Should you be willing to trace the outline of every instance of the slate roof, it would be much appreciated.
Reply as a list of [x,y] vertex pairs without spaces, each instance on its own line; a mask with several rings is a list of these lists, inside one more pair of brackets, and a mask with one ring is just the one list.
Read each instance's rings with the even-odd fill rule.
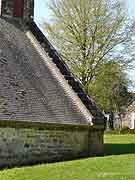
[[[31,23],[30,30],[26,30],[22,31],[17,28],[4,20],[0,19],[0,78],[0,98],[6,99],[8,104],[3,106],[7,110],[0,112],[0,119],[5,120],[33,121],[54,123],[69,124],[96,125],[103,125],[104,128],[105,117],[97,107],[91,98],[86,94],[81,85],[70,71],[68,67],[65,63],[61,58],[58,53],[46,38],[34,22]],[[6,80],[9,84],[9,88],[5,88],[4,81]],[[3,71],[6,69],[5,73],[6,77],[2,79]]]

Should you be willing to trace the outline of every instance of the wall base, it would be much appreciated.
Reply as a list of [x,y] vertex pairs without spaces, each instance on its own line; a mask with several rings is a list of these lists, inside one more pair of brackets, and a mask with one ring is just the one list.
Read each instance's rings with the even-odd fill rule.
[[54,126],[54,127],[49,128],[49,126],[42,128],[32,128],[4,127],[0,127],[0,168],[18,166],[35,164],[39,163],[54,162],[58,161],[69,160],[78,158],[99,155],[103,155],[103,131],[90,130],[89,128],[80,128],[79,126],[74,128],[62,128],[64,127],[59,128]]

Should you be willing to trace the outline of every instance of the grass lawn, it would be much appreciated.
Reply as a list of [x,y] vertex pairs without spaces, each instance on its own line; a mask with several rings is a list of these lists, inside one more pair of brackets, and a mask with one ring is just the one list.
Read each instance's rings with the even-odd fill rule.
[[135,135],[105,135],[105,152],[106,156],[104,157],[100,157],[90,158],[79,160],[58,163],[41,165],[29,167],[20,168],[16,168],[9,170],[0,171],[0,180],[103,180],[101,179],[108,180],[134,180],[135,178]]

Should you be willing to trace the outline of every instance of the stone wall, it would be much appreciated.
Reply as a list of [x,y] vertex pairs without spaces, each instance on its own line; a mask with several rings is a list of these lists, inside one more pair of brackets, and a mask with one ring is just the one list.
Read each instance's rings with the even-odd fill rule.
[[124,113],[124,114],[121,115],[122,121],[122,127],[127,127],[131,129],[134,129],[135,127],[135,101],[133,101],[132,104],[129,105]]
[[11,0],[2,0],[2,15],[5,15],[12,16],[13,12],[13,1]]
[[24,18],[23,16],[24,20],[28,23],[32,21],[30,20],[33,20],[34,16],[34,0],[24,0]]
[[[23,18],[26,23],[31,22],[32,19],[33,21],[34,15],[34,0],[24,0],[23,4],[24,3],[23,17],[19,17],[22,18]],[[2,17],[3,16],[13,17],[13,0],[2,0],[2,11],[1,9],[2,13]],[[19,6],[18,8],[20,8]]]
[[65,126],[61,127],[53,125],[44,125],[40,126],[36,124],[29,127],[27,124],[23,128],[23,124],[19,125],[11,123],[12,127],[4,126],[0,126],[0,168],[17,166],[47,162],[52,162],[64,160],[72,159],[80,157],[84,157],[103,153],[103,133],[100,131],[93,131],[86,127],[75,127]]

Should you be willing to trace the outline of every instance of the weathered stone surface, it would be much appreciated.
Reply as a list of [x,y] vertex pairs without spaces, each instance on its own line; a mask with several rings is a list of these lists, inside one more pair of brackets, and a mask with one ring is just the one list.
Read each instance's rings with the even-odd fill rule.
[[9,15],[7,16],[12,16],[13,12],[13,1],[11,0],[2,0],[2,15],[7,15],[5,16]]
[[102,132],[93,132],[86,129],[75,128],[73,129],[59,129],[55,128],[50,130],[46,129],[41,130],[32,128],[12,128],[8,127],[4,128],[0,127],[0,167],[8,167],[24,165],[31,164],[64,160],[71,159],[79,157],[84,157],[92,155],[101,154],[103,149],[102,138]]
[[[23,0],[24,2],[22,4],[24,3],[23,8],[23,12],[22,17],[18,17],[24,20],[24,22],[28,23],[29,22],[32,20],[33,20],[34,16],[34,0]],[[13,19],[14,12],[13,14],[14,10],[14,3],[13,1],[15,0],[2,0],[2,6],[1,13],[2,11],[2,16],[6,16],[7,18],[7,16],[11,18],[12,17]],[[19,6],[18,8],[20,8]]]
[[99,126],[104,128],[105,126],[106,119],[101,110],[97,107],[95,103],[91,97],[87,95],[83,88],[82,84],[80,83],[70,71],[68,67],[63,60],[59,54],[49,41],[47,39],[45,36],[36,24],[35,22],[32,22],[30,26],[30,29],[31,31],[38,41],[43,49],[47,52],[49,56],[56,65],[60,71],[64,76],[68,83],[74,91],[78,96],[82,102],[89,111],[93,117],[93,123],[95,126]]
[[133,101],[127,108],[125,112],[123,112],[125,113],[121,115],[122,121],[122,127],[127,127],[131,129],[135,129],[135,101]]
[[26,23],[32,22],[30,21],[34,19],[34,0],[24,0],[24,12],[23,17],[24,21],[28,22]]
[[[21,21],[12,17],[12,3],[13,1],[4,0],[2,4],[6,7],[2,9],[3,12],[11,17],[4,17],[5,20],[0,19],[0,167],[27,165],[32,164],[46,162],[51,162],[88,156],[99,155],[103,153],[103,144],[104,118],[102,112],[98,109],[93,101],[83,91],[83,89],[78,81],[73,81],[68,84],[69,80],[63,77],[72,75],[67,66],[60,57],[55,49],[51,45],[33,21],[31,24],[31,17],[33,14],[34,9],[33,0],[24,0],[24,21]],[[15,28],[20,26],[20,23],[22,25],[20,29]],[[28,24],[31,26],[24,26]]]
[[32,43],[33,39],[30,41],[26,35],[16,28],[10,24],[1,19],[0,20],[0,84],[0,120],[23,120],[32,121],[51,122],[77,124],[90,124],[92,120],[92,116],[86,109],[70,87],[64,79],[59,71],[51,61],[45,52],[41,49],[36,40]]
[[89,141],[88,139],[89,143],[89,153],[91,156],[98,155],[103,155],[104,153],[104,144],[103,146],[104,142],[104,137],[103,139],[104,132],[99,130],[100,131],[96,130],[92,131],[90,129],[89,134]]

